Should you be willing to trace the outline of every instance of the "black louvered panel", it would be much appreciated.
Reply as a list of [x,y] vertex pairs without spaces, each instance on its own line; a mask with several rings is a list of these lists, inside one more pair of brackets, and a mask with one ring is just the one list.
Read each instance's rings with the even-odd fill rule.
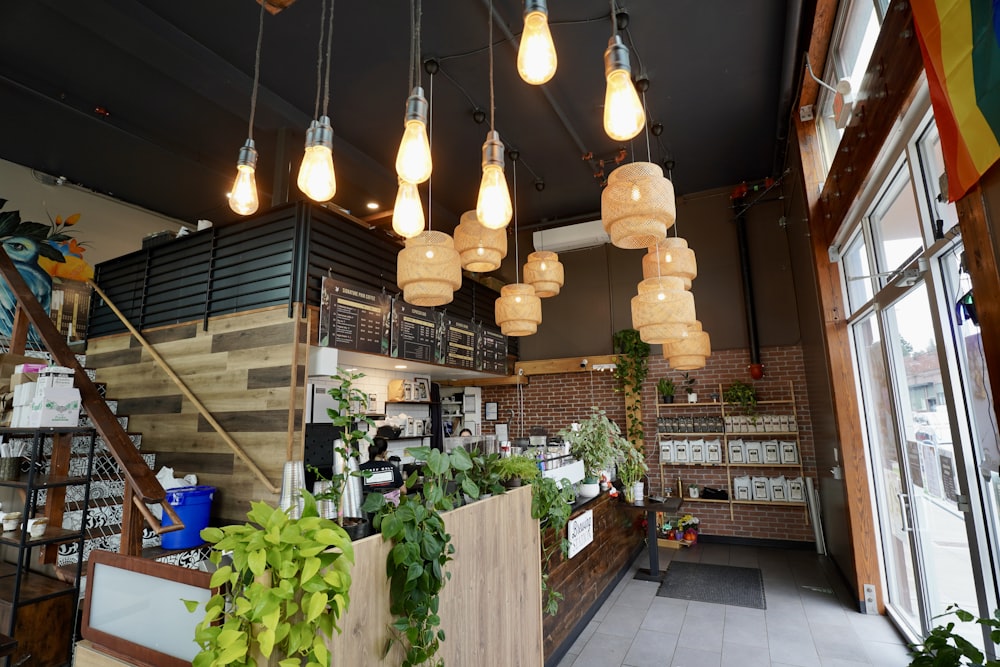
[[[138,322],[141,316],[147,254],[144,250],[110,262],[103,263],[95,267],[95,283],[99,285],[118,309],[132,322]],[[94,298],[91,302],[91,307],[88,319],[88,336],[98,336],[127,330],[115,314],[102,299]]]
[[213,238],[209,232],[182,238],[178,241],[150,248],[144,309],[141,325],[145,328],[201,319],[207,294]]

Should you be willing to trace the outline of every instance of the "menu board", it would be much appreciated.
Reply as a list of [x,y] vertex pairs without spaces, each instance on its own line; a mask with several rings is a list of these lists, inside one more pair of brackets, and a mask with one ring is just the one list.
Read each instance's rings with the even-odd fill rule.
[[391,298],[388,294],[371,288],[349,284],[326,276],[322,283],[319,341],[320,345],[377,354],[387,354],[389,347],[389,323]]
[[392,303],[392,337],[391,356],[407,360],[431,363],[435,362],[435,352],[439,314],[434,309],[413,306],[404,302],[401,298],[395,298]]
[[495,329],[484,325],[479,327],[477,350],[477,363],[476,370],[492,373],[502,374],[506,373],[506,363],[507,347],[506,338],[499,329]]
[[472,321],[450,316],[444,318],[443,342],[444,346],[444,358],[443,362],[447,365],[470,370],[474,370],[476,366],[476,357],[477,327]]

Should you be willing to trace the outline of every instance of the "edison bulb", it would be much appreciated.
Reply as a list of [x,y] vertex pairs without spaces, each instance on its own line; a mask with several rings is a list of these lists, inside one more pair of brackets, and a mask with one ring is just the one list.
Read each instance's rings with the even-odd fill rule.
[[642,194],[640,188],[634,184],[631,189],[630,194],[630,199],[634,202],[640,201]]
[[503,168],[495,164],[488,164],[483,166],[483,173],[477,201],[476,212],[478,221],[489,229],[501,229],[509,223],[513,215],[511,199]]
[[424,230],[425,220],[419,193],[415,184],[400,180],[393,212],[392,223],[393,231],[405,238],[411,238],[418,235]]
[[672,256],[668,251],[664,256],[664,260],[667,264],[668,263],[672,262]]
[[540,267],[539,267],[541,271],[545,271],[547,269],[547,265],[544,261],[540,263]]
[[320,144],[305,147],[304,155],[297,179],[298,188],[311,199],[320,202],[329,201],[336,192],[336,181],[331,148]]
[[484,249],[482,245],[478,246],[476,251],[478,256],[483,256],[485,253],[485,249]]
[[434,254],[433,250],[429,249],[425,252],[425,257],[429,260],[434,258]]
[[557,58],[548,23],[548,18],[544,8],[526,12],[524,18],[524,30],[522,34],[517,57],[517,68],[522,79],[529,84],[538,85],[543,84],[551,79],[557,69]]
[[250,215],[257,211],[259,203],[255,179],[255,170],[258,156],[253,140],[248,138],[238,154],[237,169],[237,175],[229,199],[230,208],[239,215]]
[[619,69],[611,72],[606,76],[607,83],[604,112],[604,128],[609,137],[618,141],[626,141],[636,136],[641,130],[645,123],[645,114],[638,95],[631,79],[630,72],[624,69]]
[[395,165],[398,176],[405,181],[416,184],[424,182],[430,178],[432,171],[432,165],[430,149],[425,123],[418,119],[411,119],[406,122],[403,136],[397,154]]

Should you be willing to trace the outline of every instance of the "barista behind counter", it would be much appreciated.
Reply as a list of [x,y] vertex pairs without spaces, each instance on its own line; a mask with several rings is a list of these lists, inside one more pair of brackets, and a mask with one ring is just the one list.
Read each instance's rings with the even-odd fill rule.
[[400,494],[406,492],[403,478],[397,466],[393,463],[387,460],[388,448],[388,442],[386,438],[377,436],[373,440],[373,444],[369,446],[369,460],[359,466],[361,472],[370,472],[363,480],[363,490],[365,494],[376,492],[384,494],[387,501],[398,505]]

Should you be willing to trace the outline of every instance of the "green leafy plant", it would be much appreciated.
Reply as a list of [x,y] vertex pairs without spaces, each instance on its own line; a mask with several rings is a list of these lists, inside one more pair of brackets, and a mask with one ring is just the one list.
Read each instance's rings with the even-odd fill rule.
[[[282,657],[281,666],[329,667],[331,658],[325,642],[338,628],[337,621],[348,608],[354,555],[350,538],[335,521],[318,517],[314,496],[304,491],[305,503],[301,519],[290,519],[285,511],[273,508],[262,502],[254,502],[246,524],[207,528],[201,531],[202,538],[211,544],[210,560],[218,566],[211,579],[211,587],[222,587],[205,604],[205,617],[196,629],[195,638],[201,649],[193,661],[193,667],[248,666],[261,664],[274,653]],[[198,602],[184,601],[190,611],[195,611]],[[231,564],[223,561],[223,554],[231,554]]]
[[[974,667],[1000,667],[1000,660],[986,660],[982,651],[962,636],[955,632],[955,622],[950,620],[947,624],[935,626],[921,644],[910,645],[910,655],[914,658],[909,667],[958,667],[962,665],[970,665]],[[953,614],[963,623],[974,622],[990,629],[990,639],[995,644],[1000,644],[1000,610],[995,611],[992,618],[979,618],[955,605],[950,605],[943,614],[935,617],[936,619]],[[963,663],[963,657],[969,661]]]
[[[559,602],[563,599],[563,595],[548,585],[549,562],[556,553],[568,554],[569,541],[564,531],[572,512],[572,504],[575,499],[572,483],[566,478],[557,483],[554,479],[539,476],[532,480],[532,517],[539,520],[539,527],[542,534],[542,582],[543,610],[554,617],[558,612]],[[545,532],[550,529],[554,535],[546,548]]]
[[622,457],[618,465],[618,477],[622,484],[626,501],[630,503],[635,502],[634,485],[642,480],[648,470],[644,452],[636,447],[629,445],[622,452]]
[[696,378],[692,378],[688,372],[685,372],[683,375],[682,383],[685,393],[689,395],[695,393],[694,385],[696,384]]
[[[355,382],[366,374],[352,372],[338,367],[337,373],[330,378],[339,383],[327,391],[338,407],[326,409],[333,425],[342,429],[340,441],[344,444],[335,446],[335,450],[345,463],[344,472],[334,473],[328,481],[316,468],[312,468],[318,479],[331,482],[329,490],[316,495],[317,500],[330,500],[337,509],[338,523],[343,524],[344,519],[341,505],[346,484],[352,473],[346,471],[348,458],[358,458],[361,443],[369,444],[373,441],[370,434],[375,428],[374,421],[364,413],[368,406],[368,396],[355,386]],[[367,429],[362,429],[360,425],[366,425]],[[362,476],[360,472],[353,475]]]
[[[454,480],[463,489],[463,493],[471,498],[476,499],[482,496],[503,493],[506,489],[501,482],[498,465],[501,460],[499,453],[483,454],[471,453],[472,467],[468,470],[457,473]],[[469,493],[474,489],[475,493]]]
[[[394,543],[386,561],[386,570],[390,585],[390,611],[394,616],[385,650],[386,655],[394,642],[399,642],[405,649],[404,667],[414,667],[427,664],[443,666],[443,661],[435,657],[445,637],[439,614],[439,596],[451,574],[444,569],[451,560],[455,551],[440,512],[456,507],[458,488],[477,498],[479,494],[478,486],[465,474],[473,468],[473,457],[460,446],[447,453],[424,447],[407,449],[405,453],[425,462],[423,472],[424,483],[421,492],[403,495],[398,506],[387,502],[382,494],[369,494],[362,509],[375,513],[375,527],[381,529],[383,539]],[[407,482],[408,488],[413,489],[417,475],[411,475]],[[459,475],[463,479],[456,485]]]
[[583,463],[585,471],[585,482],[594,483],[598,481],[601,472],[609,467],[624,449],[632,446],[622,436],[619,427],[607,417],[606,412],[594,406],[590,417],[581,422],[577,431],[566,429],[559,433],[570,445],[570,455]]
[[514,480],[529,482],[540,476],[540,472],[537,461],[530,457],[518,454],[500,459],[497,463],[497,470],[500,481],[509,483]]
[[757,403],[757,396],[755,387],[740,380],[736,380],[723,391],[723,400],[727,403],[739,405],[745,414],[752,417],[755,415]]
[[[672,399],[676,390],[675,383],[670,378],[660,378],[657,382],[657,394],[664,398],[664,399]],[[667,400],[663,401],[666,402],[670,402]]]
[[613,337],[614,350],[617,355],[614,374],[620,388],[626,395],[626,435],[628,440],[635,445],[641,444],[644,434],[641,413],[641,390],[648,373],[648,359],[650,352],[650,346],[641,340],[639,332],[634,329],[624,329],[615,333]]

